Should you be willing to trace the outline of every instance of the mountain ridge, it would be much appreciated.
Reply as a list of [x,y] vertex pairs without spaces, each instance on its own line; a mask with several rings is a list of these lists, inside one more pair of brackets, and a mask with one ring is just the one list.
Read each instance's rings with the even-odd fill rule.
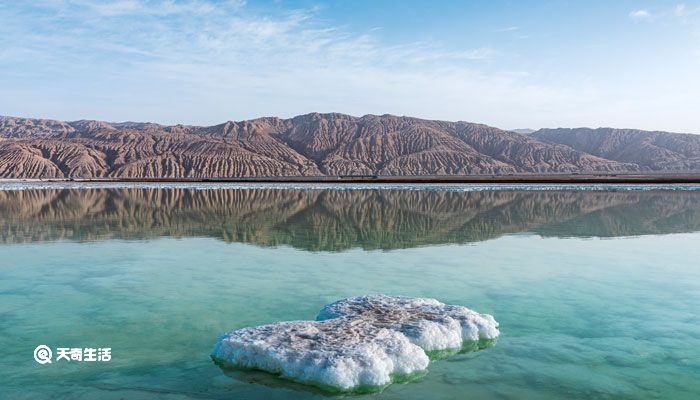
[[[526,134],[464,121],[451,122],[385,114],[357,117],[339,113],[310,113],[290,118],[264,117],[241,121],[229,121],[213,126],[171,125],[132,121],[115,123],[91,120],[66,121],[0,116],[0,178],[199,178],[379,175],[386,176],[470,175],[488,174],[588,172],[604,173],[700,170],[700,136],[651,131],[621,130],[606,128],[543,129]],[[640,152],[636,158],[625,146]]]

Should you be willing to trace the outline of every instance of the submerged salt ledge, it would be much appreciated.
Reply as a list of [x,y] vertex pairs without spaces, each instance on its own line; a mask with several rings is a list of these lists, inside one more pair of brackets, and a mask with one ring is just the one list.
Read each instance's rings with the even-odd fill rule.
[[212,353],[213,358],[224,365],[268,371],[301,382],[331,387],[346,391],[364,387],[381,387],[391,383],[393,377],[410,375],[425,370],[430,362],[426,351],[461,349],[465,343],[496,338],[499,334],[498,324],[491,315],[478,313],[462,306],[447,305],[433,299],[377,295],[348,298],[325,306],[320,312],[316,321],[293,321],[240,329],[220,337]]

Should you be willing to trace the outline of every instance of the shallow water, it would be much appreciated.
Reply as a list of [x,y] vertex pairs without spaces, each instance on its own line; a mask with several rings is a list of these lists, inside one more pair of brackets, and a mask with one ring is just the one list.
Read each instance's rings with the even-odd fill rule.
[[[183,187],[44,187],[40,189],[25,186],[0,189],[0,387],[6,398],[58,398],[269,399],[327,397],[322,393],[260,373],[223,371],[208,358],[218,335],[236,328],[285,320],[312,319],[324,304],[349,296],[376,293],[430,297],[494,315],[501,325],[501,336],[494,347],[432,362],[425,377],[364,397],[400,399],[451,398],[696,398],[700,390],[700,195],[696,186],[672,191],[657,187],[573,188],[563,187],[491,188],[464,186],[372,189],[251,186]],[[112,347],[111,362],[56,362],[39,366],[31,355],[39,343],[54,347]]]

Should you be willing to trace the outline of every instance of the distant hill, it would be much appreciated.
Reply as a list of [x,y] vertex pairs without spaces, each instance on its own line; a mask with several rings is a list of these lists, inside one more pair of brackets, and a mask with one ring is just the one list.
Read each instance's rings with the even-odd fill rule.
[[523,128],[521,129],[515,129],[509,130],[516,133],[525,134],[530,134],[536,132],[536,130],[535,129]]
[[667,133],[669,132],[605,128],[591,129],[587,128],[565,129],[558,129],[543,129],[531,134],[534,138],[551,143],[566,145],[573,149],[607,159],[625,163],[635,163],[641,170],[664,171],[700,171],[700,135]]
[[541,130],[527,135],[475,123],[436,121],[387,115],[355,117],[342,114],[322,114],[314,113],[287,119],[270,117],[205,127],[131,122],[113,123],[86,120],[70,122],[9,117],[0,117],[0,178],[215,178],[236,177],[372,175],[460,175],[513,173],[596,172],[677,171],[700,170],[700,136],[655,132],[603,129]]

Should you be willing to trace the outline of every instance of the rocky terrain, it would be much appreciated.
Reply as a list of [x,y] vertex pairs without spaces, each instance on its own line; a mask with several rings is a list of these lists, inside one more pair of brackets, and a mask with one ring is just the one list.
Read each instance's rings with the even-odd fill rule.
[[388,175],[393,176],[584,172],[700,171],[700,136],[657,132],[605,129],[558,129],[519,133],[473,123],[436,121],[387,115],[355,117],[341,114],[320,114],[314,113],[288,119],[264,118],[205,127],[181,125],[167,126],[150,123],[111,123],[85,120],[70,122],[9,117],[0,117],[0,178],[197,178]]
[[607,159],[625,163],[635,163],[641,170],[662,171],[700,171],[700,135],[686,134],[676,134],[667,132],[604,128],[592,129],[587,128],[567,129],[543,129],[530,134],[533,138],[546,142],[565,145],[573,149]]

